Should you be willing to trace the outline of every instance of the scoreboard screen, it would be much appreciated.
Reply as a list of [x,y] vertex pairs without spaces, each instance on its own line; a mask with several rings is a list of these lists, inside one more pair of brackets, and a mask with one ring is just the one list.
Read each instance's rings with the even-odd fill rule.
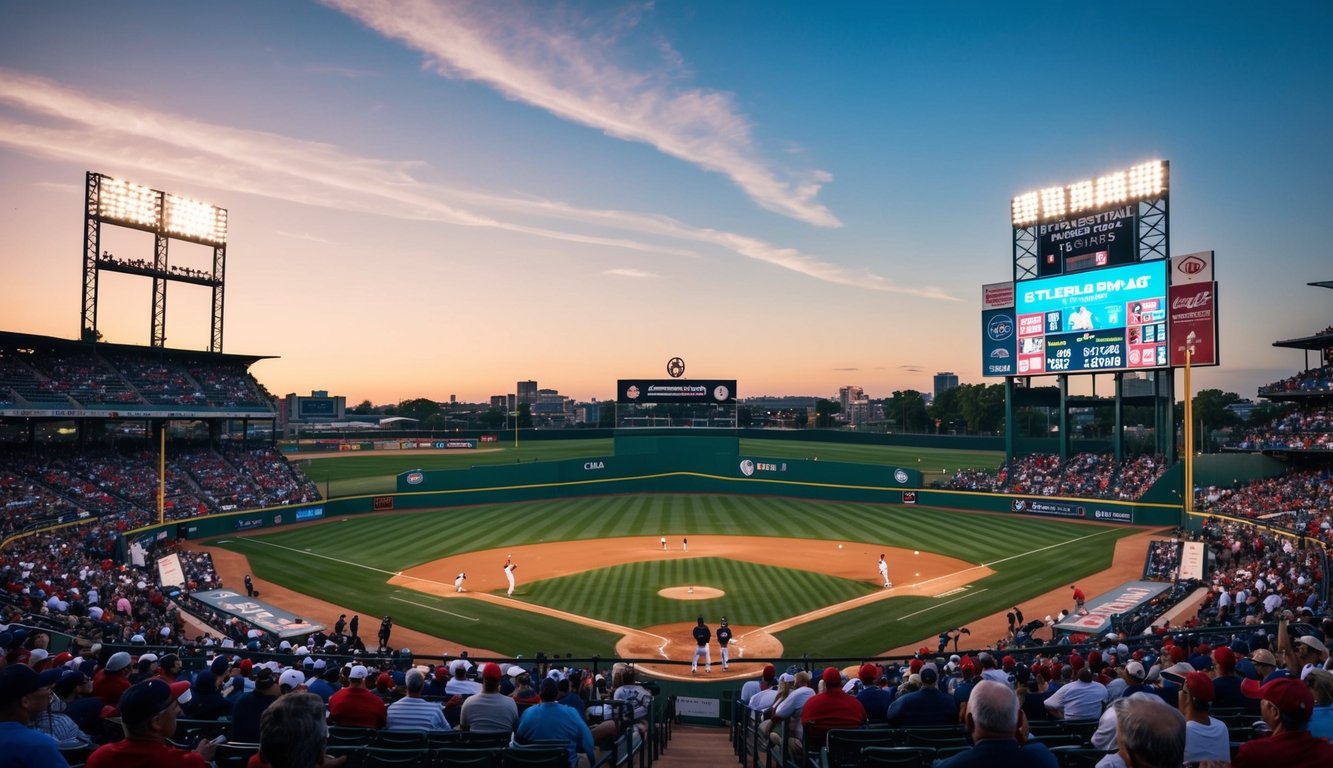
[[1167,316],[1168,262],[1164,259],[1029,280],[1016,285],[1016,376],[1094,371],[1141,370],[1168,366]]

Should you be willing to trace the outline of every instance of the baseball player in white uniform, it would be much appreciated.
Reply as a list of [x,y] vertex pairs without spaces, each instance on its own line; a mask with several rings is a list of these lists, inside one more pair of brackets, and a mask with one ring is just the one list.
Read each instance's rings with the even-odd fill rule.
[[464,591],[463,584],[466,578],[466,572],[460,572],[456,577],[454,583],[457,592],[460,593]]
[[507,596],[512,596],[515,590],[515,579],[513,571],[517,568],[517,565],[511,561],[507,561],[504,567],[504,571],[508,584]]
[[878,563],[878,569],[883,581],[884,588],[890,588],[892,585],[888,573],[888,567],[885,559],[885,555],[881,553]]

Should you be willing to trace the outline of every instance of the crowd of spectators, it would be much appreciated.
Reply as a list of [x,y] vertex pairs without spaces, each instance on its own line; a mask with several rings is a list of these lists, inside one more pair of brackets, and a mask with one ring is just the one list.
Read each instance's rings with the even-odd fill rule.
[[1312,394],[1333,393],[1333,366],[1326,365],[1321,367],[1307,370],[1288,378],[1259,387],[1259,395],[1290,393],[1307,393]]
[[1333,544],[1333,471],[1325,468],[1292,470],[1282,475],[1228,488],[1210,486],[1196,490],[1195,507],[1198,511],[1233,517],[1263,520],[1266,525],[1277,527],[1316,540],[1327,546]]
[[1144,575],[1147,580],[1164,581],[1171,581],[1175,579],[1178,571],[1183,544],[1179,539],[1171,540],[1155,540],[1149,543]]
[[[0,530],[7,534],[40,523],[94,516],[123,531],[156,520],[158,495],[158,456],[147,450],[48,448],[39,452],[10,448],[0,453],[5,469],[0,471]],[[165,518],[178,519],[211,513],[319,500],[319,489],[298,466],[290,463],[273,447],[217,451],[202,447],[167,452]]]
[[1250,451],[1269,450],[1333,450],[1333,407],[1326,405],[1316,405],[1312,407],[1299,407],[1279,416],[1269,423],[1258,428],[1245,431],[1229,447]]
[[0,352],[0,400],[13,404],[16,396],[33,404],[107,406],[145,404],[205,408],[271,408],[271,399],[242,364],[176,355],[164,355],[118,349],[66,348]]
[[997,470],[963,469],[954,474],[944,487],[957,490],[971,490],[1014,494],[1134,500],[1140,498],[1157,480],[1166,469],[1164,460],[1160,456],[1140,455],[1117,464],[1111,454],[1079,453],[1062,462],[1056,454],[1031,454],[1011,463],[1005,463]]

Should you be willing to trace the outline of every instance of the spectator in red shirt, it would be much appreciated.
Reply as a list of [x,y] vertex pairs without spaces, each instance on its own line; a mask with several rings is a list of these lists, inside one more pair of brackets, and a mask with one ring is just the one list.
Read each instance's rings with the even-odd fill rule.
[[864,707],[857,699],[844,691],[841,676],[837,668],[829,666],[824,670],[821,677],[822,691],[811,697],[804,706],[801,717],[807,747],[812,753],[825,745],[827,731],[837,728],[858,728],[865,724],[867,717]]
[[117,706],[123,693],[130,687],[129,676],[131,669],[131,658],[128,653],[122,651],[114,654],[109,657],[103,669],[98,671],[94,676],[93,694],[109,706]]
[[386,727],[387,719],[387,707],[383,700],[365,687],[369,671],[364,665],[354,665],[348,673],[349,685],[330,696],[329,702],[330,723],[336,725],[380,729]]
[[1314,707],[1313,696],[1305,683],[1294,677],[1281,677],[1260,685],[1258,680],[1245,679],[1241,685],[1242,693],[1251,698],[1260,699],[1261,717],[1273,732],[1269,736],[1251,739],[1242,744],[1233,761],[1234,768],[1250,768],[1256,766],[1302,766],[1333,765],[1333,744],[1313,737],[1307,726]]
[[205,768],[213,759],[216,744],[206,739],[201,741],[194,751],[183,750],[166,743],[174,735],[182,704],[189,701],[191,684],[181,681],[170,685],[155,677],[130,687],[121,698],[119,708],[126,740],[102,745],[87,760],[87,768]]

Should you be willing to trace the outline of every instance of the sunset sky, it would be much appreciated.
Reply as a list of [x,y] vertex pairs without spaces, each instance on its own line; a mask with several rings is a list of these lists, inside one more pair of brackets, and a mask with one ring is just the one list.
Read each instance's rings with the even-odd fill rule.
[[[353,402],[424,397],[478,401],[528,378],[580,399],[613,397],[616,378],[664,376],[668,358],[684,357],[689,377],[738,379],[740,395],[832,394],[851,383],[876,398],[906,387],[929,391],[936,370],[980,383],[980,285],[1011,278],[1010,197],[1163,158],[1171,162],[1171,252],[1216,251],[1223,366],[1196,373],[1195,384],[1254,396],[1256,387],[1304,368],[1303,354],[1270,345],[1333,325],[1333,293],[1305,283],[1333,279],[1333,250],[1325,220],[1333,204],[1332,5],[1325,2],[1018,3],[550,2],[384,0],[28,3],[3,0],[0,30],[0,329],[73,338],[79,334],[84,172],[97,171],[229,209],[225,352],[276,356],[251,370],[276,395],[324,388]],[[99,328],[110,342],[148,344],[152,281],[107,273],[102,277]],[[209,291],[173,282],[168,289],[167,346],[208,347]],[[120,258],[152,258],[151,236],[107,225],[102,246]],[[210,250],[173,241],[170,263],[206,269]]]

